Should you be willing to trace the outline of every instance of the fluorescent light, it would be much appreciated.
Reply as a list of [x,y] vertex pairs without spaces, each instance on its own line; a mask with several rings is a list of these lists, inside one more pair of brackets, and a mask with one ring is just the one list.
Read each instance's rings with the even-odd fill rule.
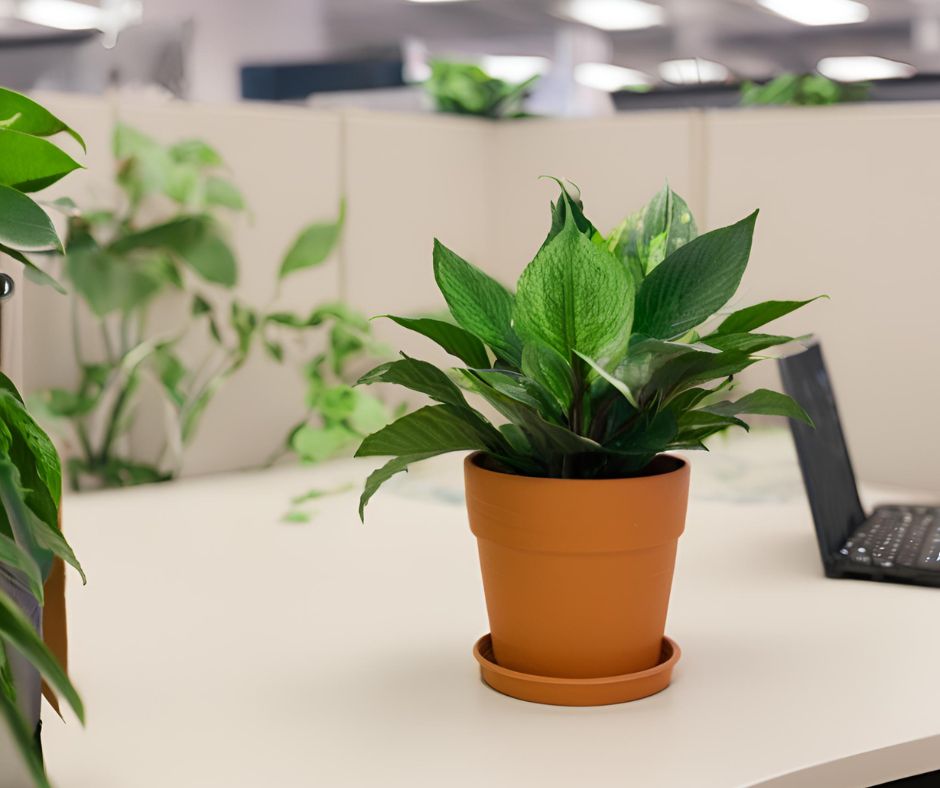
[[916,69],[908,64],[876,56],[850,56],[848,57],[832,57],[824,58],[818,62],[817,69],[822,75],[837,81],[848,82],[909,77],[916,73]]
[[760,5],[781,16],[804,25],[834,25],[860,23],[866,21],[869,16],[869,8],[863,3],[856,0],[756,0]]
[[561,14],[576,21],[605,30],[630,30],[647,28],[662,24],[665,19],[665,12],[660,6],[640,0],[570,0],[561,7]]
[[410,2],[417,3],[442,3],[461,2],[465,2],[469,0],[410,0]]
[[666,61],[660,64],[658,68],[661,77],[668,82],[675,84],[699,84],[721,82],[726,80],[730,74],[729,70],[723,64],[699,58]]
[[99,28],[102,21],[102,10],[98,7],[70,0],[22,0],[17,5],[16,17],[21,20],[43,26],[66,30],[87,30]]
[[636,70],[605,63],[586,62],[575,65],[574,73],[575,80],[585,86],[608,92],[614,92],[625,88],[647,86],[651,84],[652,80],[647,74]]
[[536,56],[508,56],[484,55],[480,60],[480,67],[493,77],[510,82],[522,82],[534,76],[543,74],[549,70],[551,63],[547,58]]

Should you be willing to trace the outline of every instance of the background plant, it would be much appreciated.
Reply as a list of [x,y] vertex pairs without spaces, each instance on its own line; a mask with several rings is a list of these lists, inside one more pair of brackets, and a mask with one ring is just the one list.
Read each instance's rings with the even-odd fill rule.
[[493,77],[475,64],[435,60],[430,63],[431,75],[425,83],[425,88],[434,101],[437,111],[447,113],[478,116],[500,119],[524,117],[523,102],[528,92],[538,79],[538,74],[520,83],[512,83]]
[[741,105],[785,105],[808,106],[828,105],[847,102],[863,101],[867,99],[870,88],[869,83],[843,83],[834,81],[818,74],[806,74],[784,73],[766,83],[760,84],[748,81],[741,85]]
[[[329,374],[341,379],[350,360],[371,350],[368,322],[343,304],[325,304],[304,317],[272,307],[257,310],[231,294],[238,281],[238,262],[228,239],[230,221],[245,210],[245,202],[217,151],[201,140],[189,139],[166,147],[125,124],[116,126],[113,138],[117,182],[123,199],[117,209],[81,210],[69,200],[57,204],[69,217],[63,272],[72,289],[73,351],[82,376],[74,389],[58,388],[41,393],[35,404],[63,435],[73,453],[67,464],[72,485],[116,486],[164,480],[177,475],[186,445],[190,444],[213,397],[244,364],[257,343],[278,364],[289,360],[304,367],[310,386],[307,420],[293,429],[291,446],[307,459],[322,458],[342,448],[336,423],[335,393],[327,391]],[[342,207],[338,219],[305,227],[284,255],[278,273],[278,285],[290,275],[325,262],[337,243],[344,220]],[[140,416],[143,385],[153,381],[163,404],[166,440],[157,456],[145,458],[129,454],[123,438]],[[304,337],[314,330],[328,332],[328,350],[305,364],[286,352],[287,346],[304,347]],[[190,304],[172,326],[153,324],[152,313],[159,300],[168,296]],[[79,316],[83,309],[92,313],[101,337],[96,345],[82,341]],[[313,424],[318,411],[334,430],[316,444]],[[211,348],[194,361],[193,340],[205,331]],[[314,396],[314,385],[323,389],[322,396]]]
[[[11,646],[24,656],[83,720],[83,703],[60,665],[7,591],[11,582],[23,587],[43,605],[43,587],[56,556],[82,570],[58,528],[61,478],[59,459],[51,442],[29,414],[17,389],[5,375],[0,374],[0,593],[0,715],[37,786],[48,786],[40,755],[33,738],[34,734],[20,710],[9,655]],[[51,280],[28,257],[31,253],[62,249],[51,220],[28,194],[44,189],[81,165],[47,138],[65,132],[85,148],[80,135],[42,107],[19,93],[0,88],[0,251],[21,262],[31,277],[50,284]]]
[[[732,312],[715,325],[712,320],[734,295],[747,264],[757,212],[732,225],[699,236],[689,206],[667,186],[642,209],[605,236],[585,216],[577,189],[563,188],[551,211],[551,229],[537,254],[521,275],[515,294],[435,240],[433,259],[435,278],[457,325],[426,319],[393,318],[396,322],[431,339],[464,364],[445,373],[429,363],[404,356],[366,373],[360,383],[393,382],[425,394],[437,403],[407,414],[363,440],[356,456],[393,455],[392,459],[367,479],[359,513],[380,485],[413,462],[452,451],[480,450],[490,468],[510,473],[557,478],[617,478],[641,474],[658,453],[671,449],[703,449],[706,438],[731,426],[748,427],[741,414],[781,415],[809,421],[801,407],[784,394],[762,389],[732,400],[727,398],[734,376],[762,358],[761,353],[793,338],[756,332],[763,325],[804,305],[807,301],[769,301]],[[480,396],[507,421],[497,426],[467,401],[463,389]]]

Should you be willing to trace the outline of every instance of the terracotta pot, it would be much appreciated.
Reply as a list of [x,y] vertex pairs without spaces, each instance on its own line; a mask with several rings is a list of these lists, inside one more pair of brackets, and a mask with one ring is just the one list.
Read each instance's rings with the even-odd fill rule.
[[465,460],[466,493],[471,529],[477,538],[491,633],[493,658],[500,667],[531,675],[580,679],[618,676],[650,669],[660,661],[678,538],[684,529],[690,470],[685,460],[667,455],[658,457],[645,477],[604,480],[578,480],[535,478],[494,472],[481,466],[482,454],[476,453]]

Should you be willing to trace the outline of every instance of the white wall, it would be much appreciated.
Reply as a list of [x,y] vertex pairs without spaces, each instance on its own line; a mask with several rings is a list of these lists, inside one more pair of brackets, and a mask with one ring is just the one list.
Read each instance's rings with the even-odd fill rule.
[[[262,105],[223,107],[121,103],[120,115],[165,140],[199,135],[221,148],[256,212],[255,224],[238,228],[236,239],[245,275],[240,292],[249,301],[262,304],[268,296],[277,259],[297,228],[310,219],[334,215],[339,193],[348,196],[348,222],[337,263],[298,279],[287,295],[298,308],[341,295],[368,314],[427,312],[443,306],[431,274],[431,243],[434,236],[510,285],[541,243],[548,226],[548,204],[557,189],[540,174],[562,175],[581,185],[588,213],[603,230],[613,226],[668,181],[690,201],[703,230],[719,226],[761,208],[751,265],[735,303],[745,304],[768,298],[800,298],[825,293],[831,296],[780,322],[774,329],[799,334],[815,329],[824,341],[861,478],[940,490],[935,461],[917,456],[916,443],[933,446],[940,437],[940,418],[933,407],[940,394],[940,326],[933,310],[940,277],[932,260],[930,239],[939,203],[932,190],[940,169],[934,149],[940,126],[940,105],[637,113],[593,120],[534,120],[503,124],[448,117],[355,112],[341,113]],[[185,468],[190,473],[250,465],[265,456],[300,402],[302,387],[289,373],[255,359],[215,404]],[[29,291],[26,307],[26,388],[43,386],[70,378],[68,334],[56,295]],[[48,102],[90,137],[89,171],[69,179],[67,192],[108,195],[110,109],[99,99],[56,98]],[[376,322],[381,337],[411,353],[434,358],[426,342],[386,322]],[[775,382],[773,363],[747,378],[754,385]]]

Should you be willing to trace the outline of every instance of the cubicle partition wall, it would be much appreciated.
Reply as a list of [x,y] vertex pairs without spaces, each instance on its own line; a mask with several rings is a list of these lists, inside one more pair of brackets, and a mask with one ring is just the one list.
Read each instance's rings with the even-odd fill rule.
[[[307,221],[334,217],[342,194],[348,205],[346,229],[335,257],[319,269],[297,275],[281,293],[285,305],[302,309],[339,297],[368,314],[429,312],[443,308],[432,278],[431,251],[434,236],[505,283],[512,283],[543,239],[556,188],[538,175],[566,176],[581,186],[589,215],[606,231],[667,181],[688,199],[703,230],[728,223],[761,207],[752,262],[736,303],[830,295],[779,324],[779,331],[817,330],[825,342],[861,478],[940,490],[933,463],[915,455],[913,446],[940,438],[940,421],[932,415],[940,389],[937,365],[940,330],[931,308],[940,275],[931,260],[931,226],[936,210],[934,141],[940,128],[940,105],[909,105],[628,113],[600,119],[530,120],[497,124],[473,119],[360,111],[337,112],[271,105],[202,106],[119,98],[77,98],[46,94],[41,99],[83,131],[89,141],[88,170],[61,188],[78,198],[111,198],[110,125],[117,116],[164,141],[201,136],[220,149],[249,203],[252,216],[236,225],[235,242],[242,270],[237,296],[259,307],[272,299],[277,264],[293,236]],[[303,410],[303,384],[294,370],[278,367],[257,354],[219,395],[188,455],[186,474],[252,466],[264,460]],[[61,296],[29,286],[24,307],[26,389],[66,383],[76,372],[71,360],[67,304]],[[426,342],[385,321],[375,322],[380,337],[411,352],[434,357]],[[139,447],[157,445],[161,424],[151,419],[129,438]],[[770,364],[745,382],[767,383],[776,375]]]

